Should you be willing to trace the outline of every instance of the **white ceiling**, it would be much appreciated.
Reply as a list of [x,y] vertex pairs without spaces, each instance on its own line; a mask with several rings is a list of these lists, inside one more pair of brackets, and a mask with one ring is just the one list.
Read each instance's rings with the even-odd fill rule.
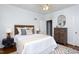
[[44,14],[50,13],[53,12],[66,8],[73,6],[75,5],[72,4],[48,4],[49,6],[49,10],[47,11],[43,11],[41,7],[42,7],[43,4],[12,4],[10,5],[14,6],[28,10],[39,13]]

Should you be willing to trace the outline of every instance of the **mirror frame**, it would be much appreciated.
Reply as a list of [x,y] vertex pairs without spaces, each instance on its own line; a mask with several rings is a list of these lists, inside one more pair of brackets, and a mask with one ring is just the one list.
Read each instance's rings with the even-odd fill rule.
[[57,19],[57,23],[59,27],[64,27],[66,24],[66,17],[63,15],[59,15]]

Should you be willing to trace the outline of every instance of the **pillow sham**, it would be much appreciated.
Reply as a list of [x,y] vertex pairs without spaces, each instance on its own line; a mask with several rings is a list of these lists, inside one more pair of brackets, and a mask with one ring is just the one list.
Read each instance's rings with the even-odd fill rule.
[[27,30],[26,31],[27,35],[30,35],[34,33],[31,32],[33,31],[29,29]]

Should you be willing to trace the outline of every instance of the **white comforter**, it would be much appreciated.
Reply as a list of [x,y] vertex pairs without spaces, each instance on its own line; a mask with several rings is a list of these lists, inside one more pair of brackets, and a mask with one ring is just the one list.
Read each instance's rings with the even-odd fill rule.
[[44,53],[42,54],[46,53],[49,53],[54,50],[57,46],[57,45],[53,37],[45,35],[39,34],[34,34],[32,35],[17,35],[15,36],[15,40],[17,48],[17,53],[24,54],[31,54],[29,53],[33,54],[37,54]]

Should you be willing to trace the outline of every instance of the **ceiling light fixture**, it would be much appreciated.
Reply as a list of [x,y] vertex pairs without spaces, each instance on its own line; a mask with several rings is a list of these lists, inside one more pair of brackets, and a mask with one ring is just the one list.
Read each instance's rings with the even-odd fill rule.
[[44,4],[46,5],[43,5],[42,10],[47,11],[49,9],[48,4]]

